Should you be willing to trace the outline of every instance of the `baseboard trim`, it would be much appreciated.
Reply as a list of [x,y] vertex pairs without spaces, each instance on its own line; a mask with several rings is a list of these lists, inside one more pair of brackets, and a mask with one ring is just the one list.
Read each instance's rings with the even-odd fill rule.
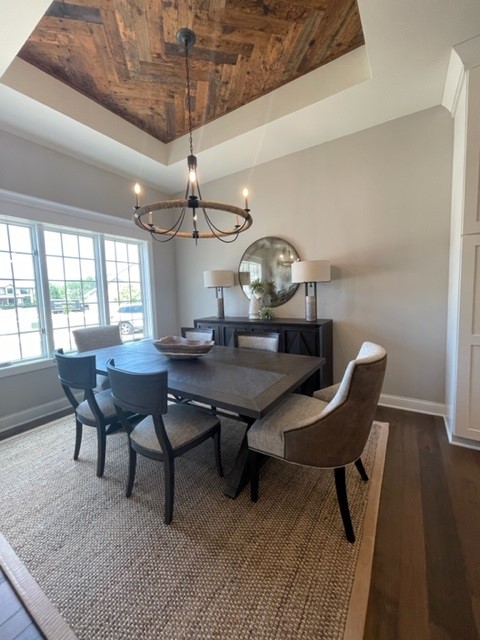
[[449,443],[456,446],[460,446],[466,448],[480,451],[480,442],[466,438],[459,437],[452,434],[449,428],[448,423],[447,417],[445,417],[444,422],[447,436]]
[[62,411],[71,410],[71,405],[65,397],[57,400],[53,401],[11,414],[7,416],[0,418],[0,434],[15,429],[24,425],[48,418],[53,415],[52,420],[54,419],[55,415]]
[[444,417],[447,415],[447,409],[446,404],[398,396],[385,394],[381,394],[380,398],[379,405],[391,408],[401,409],[411,411],[418,413],[422,413]]

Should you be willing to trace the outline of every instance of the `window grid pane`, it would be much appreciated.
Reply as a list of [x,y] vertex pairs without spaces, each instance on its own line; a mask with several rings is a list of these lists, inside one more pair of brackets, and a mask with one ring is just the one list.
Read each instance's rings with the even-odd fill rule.
[[9,223],[0,225],[0,328],[1,362],[15,362],[25,359],[32,359],[44,356],[37,300],[38,299],[35,281],[35,260],[30,227],[25,225]]
[[106,256],[107,254],[106,266],[108,285],[108,296],[109,306],[112,314],[110,319],[112,324],[119,324],[122,337],[124,341],[141,339],[145,336],[144,321],[144,307],[142,293],[142,284],[139,266],[139,247],[138,243],[108,239],[106,243]]
[[[92,237],[69,232],[49,231],[49,241],[46,245],[46,254],[53,332],[54,348],[62,348],[66,351],[76,349],[72,334],[72,330],[76,328],[95,325],[99,325],[99,310],[96,301],[97,292],[96,287],[94,251],[94,241]],[[49,255],[49,245],[53,250],[53,255]]]
[[[119,323],[124,341],[141,339],[145,336],[143,291],[144,243],[68,229],[63,229],[7,218],[0,219],[0,364],[11,364],[48,357],[55,348],[61,347],[66,351],[76,349],[72,334],[74,328],[99,325],[103,310],[107,304],[112,314],[110,323]],[[96,277],[99,269],[97,261],[101,255],[105,256],[105,268],[107,275],[107,300],[103,288],[97,289]],[[46,271],[48,284],[43,285],[39,265]],[[39,257],[36,248],[40,248],[42,252]],[[48,327],[42,326],[46,318]]]

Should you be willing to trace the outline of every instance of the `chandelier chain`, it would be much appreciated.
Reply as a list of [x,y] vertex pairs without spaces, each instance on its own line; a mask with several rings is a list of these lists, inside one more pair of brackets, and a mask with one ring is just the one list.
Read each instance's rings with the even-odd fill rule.
[[184,44],[185,50],[186,81],[187,93],[187,107],[188,111],[189,131],[189,137],[190,155],[194,155],[193,152],[193,136],[192,131],[193,127],[192,122],[192,114],[191,93],[190,80],[189,57],[189,49],[188,42],[186,39]]
[[[238,238],[239,233],[249,229],[253,222],[247,200],[248,192],[243,194],[245,198],[245,208],[213,201],[203,200],[197,173],[197,159],[194,154],[193,147],[193,136],[192,93],[190,67],[190,47],[195,45],[196,37],[194,32],[185,27],[179,30],[177,34],[177,42],[184,45],[186,81],[186,105],[188,113],[189,139],[190,154],[187,160],[189,172],[184,199],[159,201],[148,205],[140,206],[138,196],[140,192],[140,185],[135,185],[136,199],[134,209],[134,221],[137,226],[150,233],[151,238],[157,242],[168,242],[175,237],[190,238],[194,239],[196,245],[199,238],[216,238],[225,243],[230,243]],[[223,229],[215,224],[206,209],[217,211],[235,215],[236,225],[231,228]],[[164,227],[153,222],[153,212],[166,212],[177,208],[181,211],[174,223],[169,227]],[[183,230],[187,210],[191,212],[192,231]],[[207,231],[200,230],[197,225],[197,212],[202,212]]]

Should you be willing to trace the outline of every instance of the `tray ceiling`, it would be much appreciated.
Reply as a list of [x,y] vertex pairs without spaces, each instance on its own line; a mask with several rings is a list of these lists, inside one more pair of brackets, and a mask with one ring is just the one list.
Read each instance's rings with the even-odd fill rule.
[[176,31],[186,25],[197,33],[197,43],[190,53],[194,111],[193,126],[199,127],[248,103],[362,45],[364,39],[356,0],[198,0],[191,2],[180,0],[68,0],[53,2],[19,53],[19,57],[90,98],[117,115],[163,142],[169,142],[188,132],[185,97],[185,67],[182,48],[175,42]]

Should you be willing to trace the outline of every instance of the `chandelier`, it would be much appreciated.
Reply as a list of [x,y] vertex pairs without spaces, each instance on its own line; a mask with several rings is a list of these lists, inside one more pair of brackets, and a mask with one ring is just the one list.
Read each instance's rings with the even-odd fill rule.
[[[166,242],[176,237],[187,238],[193,238],[196,244],[199,238],[216,238],[224,242],[232,242],[237,239],[238,235],[249,228],[253,222],[248,205],[248,190],[244,188],[245,208],[207,200],[203,200],[197,173],[197,159],[193,151],[192,120],[192,108],[189,59],[189,49],[196,43],[196,34],[188,28],[183,28],[178,31],[176,38],[178,43],[184,46],[186,74],[186,90],[188,117],[190,154],[187,159],[188,167],[188,176],[184,199],[160,201],[140,207],[139,200],[140,186],[137,182],[134,188],[135,194],[135,200],[133,220],[136,225],[149,233],[153,239],[159,242]],[[153,224],[153,212],[167,212],[171,210],[180,210],[174,224],[169,227]],[[232,215],[233,224],[225,228],[220,227],[212,217],[208,210],[220,211]],[[203,216],[207,231],[199,231],[198,224],[199,214]],[[184,227],[184,223],[188,224],[189,219],[191,224],[187,231]]]

